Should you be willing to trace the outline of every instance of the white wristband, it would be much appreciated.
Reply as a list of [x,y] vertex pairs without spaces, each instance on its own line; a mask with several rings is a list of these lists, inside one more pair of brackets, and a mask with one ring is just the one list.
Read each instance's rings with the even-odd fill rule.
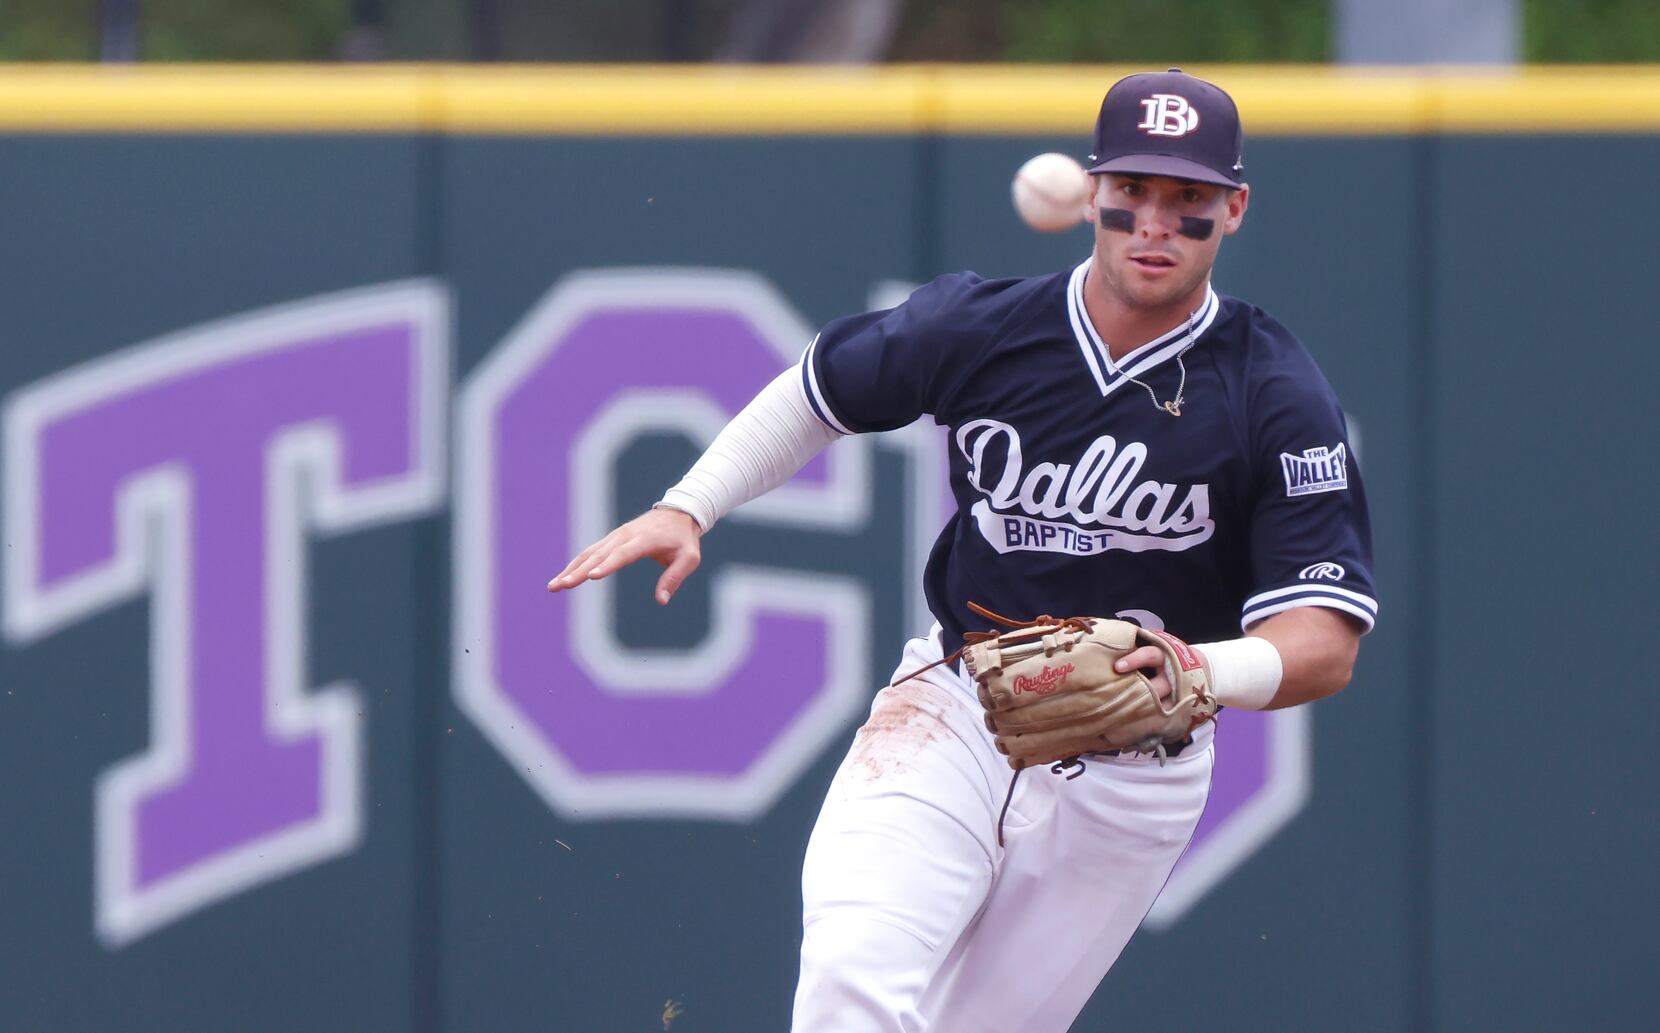
[[1277,649],[1271,642],[1259,637],[1244,637],[1223,642],[1199,644],[1192,646],[1203,655],[1210,667],[1212,693],[1220,704],[1241,709],[1264,710],[1272,701],[1283,679],[1283,661]]

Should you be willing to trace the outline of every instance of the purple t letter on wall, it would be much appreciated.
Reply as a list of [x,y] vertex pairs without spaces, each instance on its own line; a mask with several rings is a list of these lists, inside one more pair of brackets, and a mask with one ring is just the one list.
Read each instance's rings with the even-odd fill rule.
[[201,907],[355,847],[361,828],[360,712],[350,685],[307,686],[305,651],[305,534],[336,532],[404,518],[440,501],[448,365],[446,304],[441,286],[411,281],[326,297],[217,323],[125,350],[26,387],[9,400],[5,411],[6,631],[13,640],[30,641],[148,591],[152,597],[150,746],[102,773],[96,799],[96,924],[104,943],[118,947]]

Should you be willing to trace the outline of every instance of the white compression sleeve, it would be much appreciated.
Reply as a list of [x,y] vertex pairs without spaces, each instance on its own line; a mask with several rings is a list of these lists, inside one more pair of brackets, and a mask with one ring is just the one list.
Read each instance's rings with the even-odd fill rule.
[[1271,703],[1283,679],[1283,660],[1277,648],[1265,639],[1258,637],[1243,637],[1216,643],[1195,644],[1193,648],[1204,656],[1210,667],[1213,694],[1219,703],[1241,709],[1262,710]]
[[657,506],[681,510],[692,516],[704,532],[738,506],[783,484],[838,435],[815,416],[805,395],[799,366],[788,368],[770,383],[724,428],[681,481],[667,491]]

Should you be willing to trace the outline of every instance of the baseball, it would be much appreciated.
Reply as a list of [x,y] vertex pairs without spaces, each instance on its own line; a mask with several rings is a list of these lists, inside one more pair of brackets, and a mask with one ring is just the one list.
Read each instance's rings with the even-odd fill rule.
[[1019,170],[1012,183],[1012,194],[1014,205],[1022,219],[1033,229],[1045,232],[1057,232],[1071,228],[1085,219],[1085,208],[1092,186],[1088,175],[1077,161],[1062,153],[1050,152],[1031,157]]

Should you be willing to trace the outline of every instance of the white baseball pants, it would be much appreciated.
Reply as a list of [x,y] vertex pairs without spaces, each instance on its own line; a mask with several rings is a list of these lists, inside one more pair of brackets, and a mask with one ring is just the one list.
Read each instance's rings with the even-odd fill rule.
[[[950,664],[876,694],[870,714],[835,776],[808,844],[803,874],[804,934],[792,1033],[1065,1033],[1146,914],[1195,830],[1208,795],[1213,755],[1211,726],[1202,727],[1193,744],[1161,767],[1153,757],[1087,758],[1084,774],[1070,780],[1041,767],[1022,773],[1004,824],[1004,847],[997,843],[997,825],[1011,773],[984,726],[972,683]],[[942,656],[937,635],[910,641],[894,677],[906,675]]]

